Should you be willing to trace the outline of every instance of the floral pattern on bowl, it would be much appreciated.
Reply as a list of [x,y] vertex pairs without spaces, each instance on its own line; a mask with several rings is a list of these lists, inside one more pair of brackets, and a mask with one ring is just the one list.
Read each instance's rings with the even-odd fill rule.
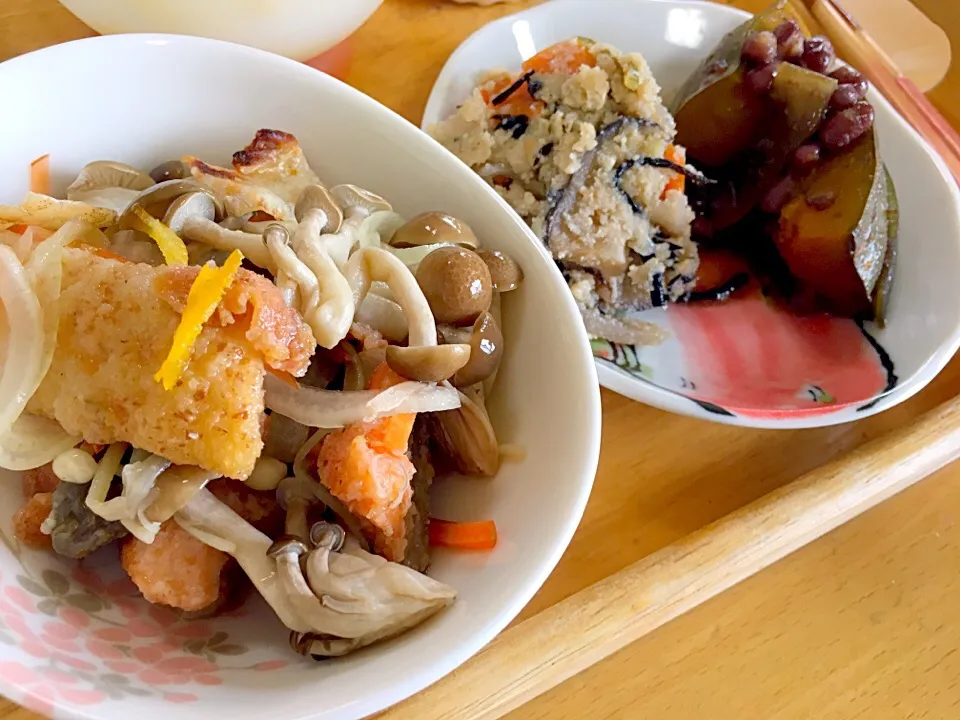
[[[52,716],[56,706],[84,707],[122,701],[129,697],[152,697],[170,704],[198,702],[197,688],[222,685],[226,677],[246,673],[265,673],[310,663],[295,656],[279,657],[275,650],[254,649],[235,639],[219,622],[182,618],[171,610],[145,602],[119,566],[115,551],[106,550],[74,566],[40,552],[24,549],[4,531],[0,536],[6,551],[22,564],[20,573],[0,572],[0,681],[19,690],[10,697],[40,714]],[[232,621],[242,621],[251,612],[244,607],[226,614]],[[4,658],[3,646],[19,648],[19,659]]]

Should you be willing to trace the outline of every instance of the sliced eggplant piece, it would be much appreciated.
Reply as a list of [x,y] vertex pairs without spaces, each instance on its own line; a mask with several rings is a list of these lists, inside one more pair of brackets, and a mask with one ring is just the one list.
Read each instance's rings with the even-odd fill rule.
[[96,515],[85,503],[90,484],[80,484],[60,482],[53,494],[53,526],[51,533],[53,548],[57,554],[73,559],[83,558],[101,548],[125,537],[130,533],[119,521],[109,522]]
[[430,565],[431,557],[428,534],[428,528],[430,509],[430,491],[435,475],[430,454],[429,445],[430,438],[428,425],[425,419],[418,417],[411,435],[409,453],[416,471],[412,481],[413,489],[413,503],[406,517],[407,545],[402,564],[420,572],[426,572]]

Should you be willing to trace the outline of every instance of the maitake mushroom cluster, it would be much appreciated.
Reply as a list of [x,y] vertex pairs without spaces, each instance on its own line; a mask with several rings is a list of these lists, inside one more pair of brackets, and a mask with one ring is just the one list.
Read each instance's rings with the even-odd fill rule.
[[[0,207],[0,229],[19,222],[55,229],[79,219],[101,230],[110,252],[140,263],[164,264],[156,234],[172,232],[185,242],[190,264],[223,263],[229,252],[240,250],[250,268],[273,279],[287,306],[296,309],[311,329],[319,347],[306,377],[293,385],[267,374],[265,401],[272,413],[266,447],[247,483],[252,490],[274,492],[285,513],[284,534],[276,540],[261,532],[204,488],[218,474],[174,465],[160,456],[112,445],[98,462],[83,450],[69,450],[53,466],[62,482],[45,525],[59,553],[78,558],[129,533],[149,543],[170,518],[202,542],[234,557],[292,634],[293,648],[313,656],[337,656],[409,629],[453,601],[455,590],[422,574],[427,562],[425,494],[434,470],[425,450],[431,445],[438,464],[458,473],[491,477],[499,469],[500,449],[484,405],[503,357],[499,296],[518,287],[524,274],[507,254],[483,248],[471,228],[451,215],[430,211],[405,221],[383,197],[351,184],[327,187],[310,168],[295,137],[263,129],[228,169],[192,157],[165,162],[148,173],[118,162],[102,161],[87,164],[62,200],[32,193],[19,207]],[[399,413],[422,413],[409,453],[417,465],[410,519],[412,547],[402,561],[392,562],[366,550],[378,547],[370,524],[325,485],[313,453],[331,430]],[[405,381],[387,390],[368,389],[371,372],[384,362]],[[123,492],[107,497],[116,475],[123,478]]]

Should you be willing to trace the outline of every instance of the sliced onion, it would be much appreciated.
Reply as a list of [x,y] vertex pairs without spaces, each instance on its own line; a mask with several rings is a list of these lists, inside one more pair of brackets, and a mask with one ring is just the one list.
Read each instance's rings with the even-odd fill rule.
[[94,207],[110,209],[118,214],[122,213],[135,198],[139,195],[141,191],[118,187],[110,187],[76,193],[72,193],[71,201],[82,202]]
[[359,306],[369,293],[373,281],[381,281],[387,283],[404,313],[408,328],[410,346],[434,346],[438,343],[435,319],[428,303],[412,272],[397,258],[391,252],[381,248],[360,248],[351,255],[344,269],[344,274],[353,292],[355,305]]
[[393,211],[380,211],[372,214],[361,223],[358,234],[359,247],[380,247],[387,244],[399,228],[405,224],[403,217]]
[[[123,488],[121,496],[107,501],[97,499],[92,503],[88,492],[87,504],[94,513],[107,521],[119,521],[138,539],[148,544],[153,543],[161,524],[147,519],[145,513],[156,495],[156,484],[158,477],[171,466],[172,462],[156,455],[152,455],[145,459],[129,463],[122,470]],[[101,481],[97,488],[98,496],[102,491],[105,498],[104,486],[108,491],[112,478],[107,482],[103,482],[99,467],[93,482]]]
[[361,363],[357,350],[350,343],[345,343],[342,348],[347,356],[343,385],[343,391],[349,392],[366,390],[368,384],[367,380],[367,376]]
[[456,389],[415,382],[405,382],[384,391],[330,391],[300,386],[294,388],[269,373],[265,378],[265,395],[267,407],[307,426],[322,428],[336,428],[359,422],[369,422],[384,417],[400,414],[434,412],[460,408],[459,394]]
[[53,461],[59,454],[76,446],[82,438],[68,434],[57,422],[24,412],[14,423],[11,429],[5,434],[0,442],[0,467],[15,471],[23,471],[36,468]]
[[[0,244],[0,294],[7,322],[6,354],[0,374],[0,464],[14,470],[31,469],[23,464],[39,460],[36,467],[50,461],[49,453],[58,447],[62,451],[77,444],[81,438],[69,434],[56,423],[34,419],[15,424],[50,368],[56,347],[60,315],[59,306],[62,278],[62,257],[65,246],[77,239],[91,235],[101,235],[95,227],[78,220],[71,220],[34,248],[25,267],[9,247]],[[28,437],[32,433],[39,433],[35,440]],[[50,450],[46,453],[41,443],[45,443]]]
[[5,313],[7,328],[6,353],[0,375],[0,436],[5,435],[20,415],[39,383],[43,366],[45,345],[44,329],[44,315],[37,294],[31,284],[29,275],[11,248],[0,244],[0,297]]
[[409,268],[414,271],[419,265],[425,257],[436,250],[447,247],[458,247],[453,243],[444,242],[407,248],[389,248],[389,251],[399,259]]
[[124,453],[128,447],[126,443],[113,443],[106,451],[102,457],[89,487],[85,503],[90,510],[96,513],[104,504],[114,478],[120,467]]
[[23,234],[0,230],[0,243],[11,248],[17,256],[21,263],[25,263],[29,257],[33,250],[34,245],[31,239],[28,235],[33,235],[29,230]]

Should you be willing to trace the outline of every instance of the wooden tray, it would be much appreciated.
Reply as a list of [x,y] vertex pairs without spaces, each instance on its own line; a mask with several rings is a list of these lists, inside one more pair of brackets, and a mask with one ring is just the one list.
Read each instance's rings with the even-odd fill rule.
[[[557,570],[514,625],[478,657],[448,679],[381,716],[394,720],[471,719],[497,717],[880,501],[952,459],[960,442],[960,405],[952,404],[920,422],[917,418],[960,393],[960,362],[953,362],[925,392],[897,408],[856,424],[817,430],[771,432],[724,427],[670,415],[604,392],[604,447],[595,490],[580,529]],[[506,13],[535,4],[532,0],[484,8],[460,7],[437,0],[386,0],[383,8],[351,42],[353,62],[347,81],[417,123],[432,83],[450,52],[477,27]],[[3,0],[0,9],[0,59],[92,33],[52,0]],[[622,683],[656,660],[641,649],[599,665],[591,677],[597,689],[612,677]],[[566,708],[562,697],[522,714],[526,717],[591,717],[595,699],[588,691]],[[960,80],[954,72],[930,95],[956,126],[960,117]],[[954,38],[960,37],[960,11],[939,0],[916,0]],[[897,528],[888,513],[874,522],[870,538],[892,535],[906,545],[920,542],[917,527]],[[906,601],[902,609],[872,623],[879,639],[888,636],[916,610]],[[675,712],[675,706],[661,704],[649,717],[720,717],[700,704],[704,714]],[[888,582],[870,574],[885,561],[871,556],[854,569],[878,585]],[[750,593],[779,597],[775,585],[757,578]],[[26,720],[34,715],[0,703],[0,716]],[[795,571],[815,578],[821,570],[818,555]],[[807,603],[817,602],[809,588],[791,586],[791,593]],[[766,0],[742,0],[730,3],[754,12],[766,5]],[[748,706],[729,717],[773,717]],[[898,499],[903,516],[922,503]],[[711,691],[749,696],[746,689],[715,687]],[[605,717],[630,704],[607,701]],[[843,622],[830,627],[832,638],[845,638]],[[933,627],[915,642],[931,641],[940,631]],[[641,447],[669,448],[668,452],[642,453]],[[704,662],[721,662],[722,654],[707,654]],[[726,676],[733,686],[739,676],[734,669]],[[792,643],[802,643],[805,636],[794,631]],[[822,665],[815,654],[804,667]],[[619,717],[646,716],[637,709]],[[668,653],[671,649],[662,642],[655,652]],[[887,551],[894,553],[899,544],[891,539]],[[836,611],[836,606],[822,601],[820,607]],[[960,556],[948,555],[956,569]]]

